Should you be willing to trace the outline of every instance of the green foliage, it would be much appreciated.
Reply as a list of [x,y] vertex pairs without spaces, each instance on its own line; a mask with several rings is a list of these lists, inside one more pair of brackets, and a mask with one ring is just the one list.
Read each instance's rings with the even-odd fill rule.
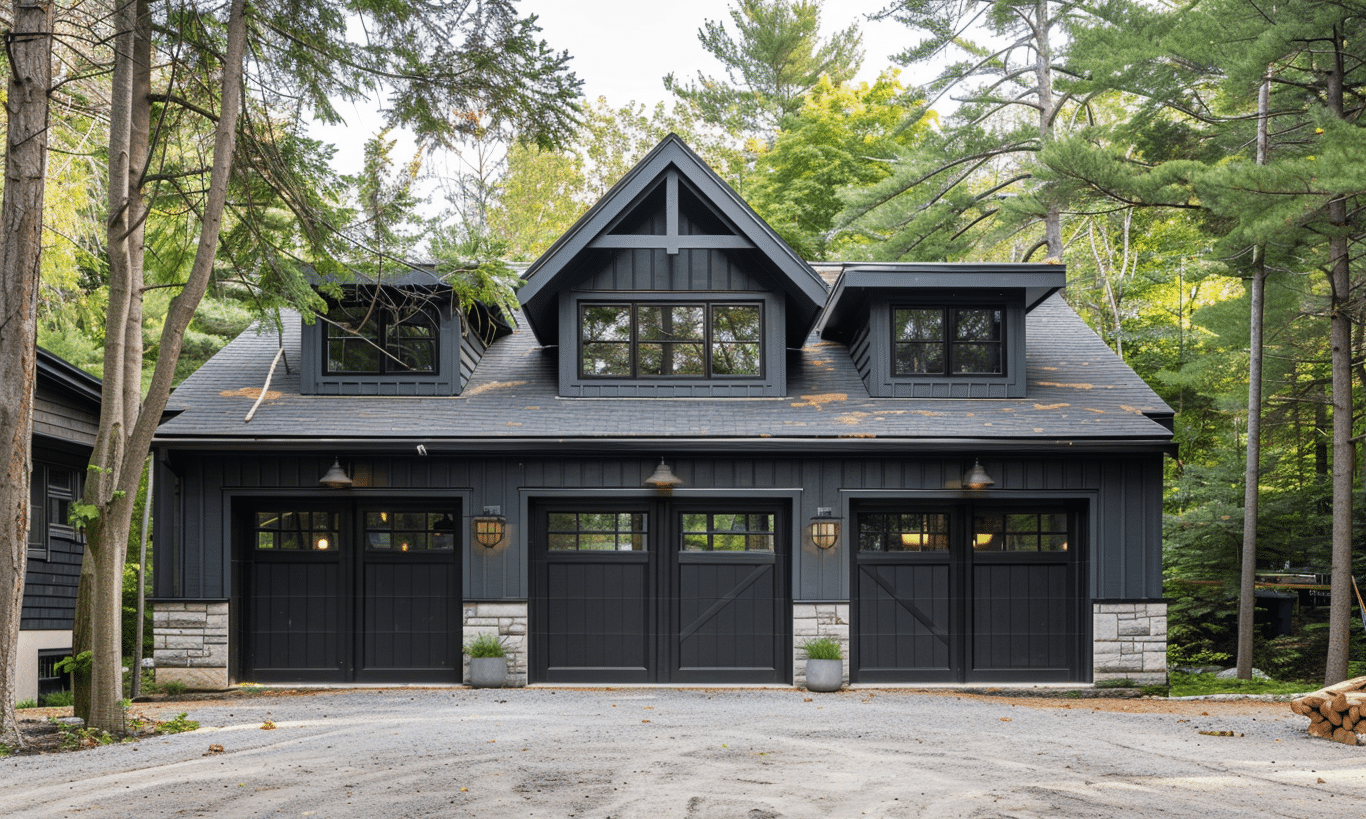
[[55,692],[45,695],[39,696],[39,706],[50,708],[57,707],[71,707],[73,704],[73,693],[69,690]]
[[61,673],[84,674],[89,673],[93,660],[93,653],[85,650],[74,657],[68,656],[54,664],[54,669]]
[[849,234],[834,235],[834,219],[844,206],[838,192],[847,186],[866,187],[886,177],[899,150],[915,144],[931,124],[928,118],[909,128],[900,128],[902,115],[900,98],[904,91],[893,69],[883,73],[873,85],[836,85],[823,76],[807,96],[800,110],[787,117],[771,148],[760,151],[747,191],[749,204],[804,258],[818,260],[866,255],[870,247]]
[[15,707],[17,709],[30,709],[40,707],[37,701],[33,699],[26,699],[16,702]]
[[159,735],[171,734],[187,732],[197,730],[200,726],[199,722],[187,719],[187,712],[182,712],[172,719],[164,722],[158,723],[155,728],[155,733]]
[[837,641],[827,637],[809,639],[804,642],[801,647],[806,654],[808,659],[815,660],[838,660],[842,659],[841,647]]
[[187,692],[188,688],[187,684],[179,680],[167,680],[169,681],[157,684],[157,688],[161,693],[172,696],[178,696]]
[[1193,696],[1206,696],[1216,694],[1265,694],[1288,695],[1304,693],[1315,690],[1319,687],[1318,683],[1303,681],[1294,681],[1221,679],[1212,674],[1187,674],[1173,671],[1170,675],[1170,696],[1176,697]]
[[498,658],[506,656],[506,651],[502,641],[498,636],[490,634],[482,634],[464,645],[464,653],[471,658]]
[[726,80],[710,77],[699,72],[695,82],[684,85],[671,73],[664,78],[664,85],[681,99],[694,104],[704,120],[735,132],[773,133],[787,117],[799,111],[803,96],[825,76],[836,86],[854,77],[863,59],[862,38],[856,23],[822,41],[819,36],[821,4],[818,0],[736,0],[729,13],[736,32],[733,36],[722,21],[707,20],[697,36],[703,47],[725,66]]

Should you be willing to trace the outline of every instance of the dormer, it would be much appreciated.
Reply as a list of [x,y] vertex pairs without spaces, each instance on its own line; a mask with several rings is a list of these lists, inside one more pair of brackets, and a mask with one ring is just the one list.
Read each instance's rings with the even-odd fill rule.
[[826,284],[680,138],[671,134],[652,150],[540,258],[529,267],[520,296],[530,328],[542,346],[557,351],[559,395],[569,397],[776,397],[786,394],[787,350],[799,348],[813,327],[826,297]]
[[478,304],[463,317],[454,291],[431,272],[418,269],[397,277],[343,284],[341,297],[327,295],[328,309],[301,330],[300,391],[306,395],[389,395],[442,396],[459,395],[491,342],[512,331],[499,313]]
[[977,264],[895,263],[848,265],[837,280],[817,328],[822,338],[845,344],[870,394],[876,397],[938,398],[1018,398],[1026,396],[1025,361],[1026,345],[1025,314],[1065,286],[1065,267],[1052,264]]

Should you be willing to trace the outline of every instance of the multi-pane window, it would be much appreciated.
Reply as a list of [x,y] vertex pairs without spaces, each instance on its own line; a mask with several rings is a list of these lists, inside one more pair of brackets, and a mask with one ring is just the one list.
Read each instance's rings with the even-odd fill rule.
[[581,373],[585,378],[711,378],[758,377],[762,375],[762,309],[760,304],[648,302],[582,305],[580,316]]
[[882,513],[859,515],[858,542],[860,551],[898,552],[903,551],[931,551],[940,552],[949,550],[949,515],[936,513]]
[[894,375],[998,375],[1003,373],[1002,326],[1003,309],[995,307],[918,307],[893,309]]
[[324,552],[337,550],[339,546],[339,514],[332,511],[294,511],[268,510],[255,513],[254,543],[257,550],[286,551],[309,551]]
[[647,547],[647,514],[642,512],[550,512],[548,516],[548,540],[550,549],[556,551],[645,551]]
[[1063,512],[1030,513],[1008,512],[980,512],[974,515],[974,547],[981,551],[1044,552],[1066,551],[1068,547],[1068,515]]
[[346,303],[335,306],[326,314],[326,372],[336,374],[430,374],[438,371],[438,331],[436,321],[427,306],[419,305],[393,307],[370,303]]
[[398,552],[421,552],[437,550],[451,550],[455,548],[455,519],[446,513],[399,511],[370,511],[365,513],[365,546],[371,550]]
[[775,515],[768,513],[685,513],[681,516],[683,535],[683,551],[691,551],[772,552],[774,548],[774,533]]
[[75,539],[79,535],[70,521],[71,505],[78,490],[78,479],[75,471],[58,467],[35,464],[31,477],[30,490],[30,522],[28,538],[28,557],[36,559],[47,559],[49,555],[49,538],[54,535]]

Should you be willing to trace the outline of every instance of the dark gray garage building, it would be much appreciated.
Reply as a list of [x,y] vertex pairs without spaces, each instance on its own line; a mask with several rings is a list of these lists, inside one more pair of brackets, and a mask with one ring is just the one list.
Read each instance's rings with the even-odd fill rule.
[[[179,388],[158,437],[156,608],[159,676],[207,686],[237,681],[461,681],[460,643],[477,633],[499,633],[512,650],[516,680],[534,683],[801,683],[800,642],[818,633],[844,641],[853,683],[1056,681],[1164,678],[1166,637],[1160,558],[1162,456],[1172,448],[1171,410],[1086,327],[1060,297],[1064,268],[1047,264],[806,264],[678,138],[668,137],[527,271],[519,316],[478,309],[462,317],[446,286],[426,273],[350,288],[323,321],[239,337]],[[245,420],[281,345],[286,358],[254,418]]]

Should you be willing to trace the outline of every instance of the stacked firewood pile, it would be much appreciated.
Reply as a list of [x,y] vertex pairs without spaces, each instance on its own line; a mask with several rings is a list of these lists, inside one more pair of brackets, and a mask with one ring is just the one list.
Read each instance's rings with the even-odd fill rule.
[[1310,735],[1332,740],[1350,745],[1366,744],[1366,740],[1359,739],[1359,734],[1366,735],[1366,677],[1359,677],[1327,687],[1291,701],[1291,708],[1296,713],[1310,718],[1311,722],[1307,730]]

